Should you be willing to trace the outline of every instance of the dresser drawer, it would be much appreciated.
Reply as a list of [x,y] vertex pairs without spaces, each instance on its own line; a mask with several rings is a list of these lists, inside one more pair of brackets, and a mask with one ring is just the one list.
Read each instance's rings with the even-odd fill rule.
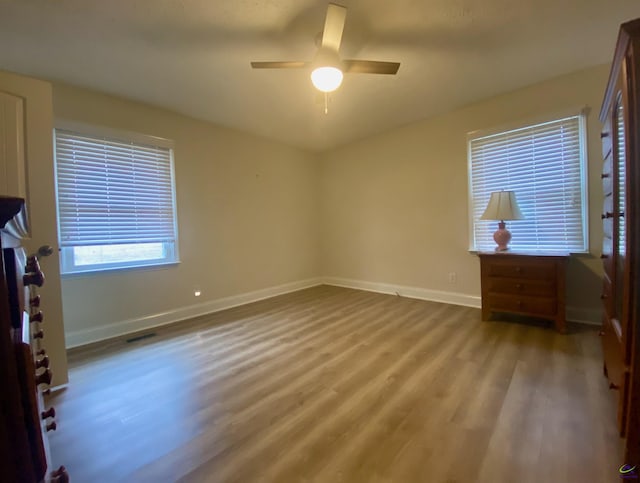
[[561,254],[484,253],[479,253],[481,269],[482,313],[482,320],[490,320],[492,312],[515,313],[553,320],[557,330],[562,333],[566,332],[565,307],[565,274],[567,255]]
[[491,293],[488,295],[490,307],[495,311],[518,312],[533,315],[548,316],[552,316],[556,314],[557,308],[556,298],[522,296],[502,294]]
[[541,280],[554,280],[556,277],[556,270],[553,262],[546,263],[539,261],[532,261],[524,258],[513,260],[500,260],[498,254],[496,259],[489,262],[487,266],[487,273],[489,277],[496,277]]
[[603,282],[602,291],[600,297],[603,303],[603,306],[605,310],[605,315],[610,318],[614,316],[614,304],[612,286],[611,282],[606,274],[603,277]]
[[531,296],[555,297],[556,291],[556,287],[555,280],[546,280],[542,281],[533,279],[525,279],[503,278],[492,277],[488,279],[488,288],[489,292],[505,294],[515,294]]
[[603,128],[601,132],[602,152],[603,158],[607,158],[611,153],[612,149],[612,138],[611,119],[608,117]]
[[612,238],[607,236],[603,236],[602,243],[602,251],[601,256],[605,273],[611,278],[614,276],[614,268],[613,257],[614,253],[613,240]]
[[603,202],[603,211],[601,217],[602,217],[603,229],[604,236],[611,238],[613,235],[613,222],[614,204],[612,195],[605,195]]
[[604,161],[603,166],[601,178],[602,178],[603,193],[605,196],[613,194],[613,175],[612,160],[612,156],[608,156]]
[[609,319],[606,315],[603,317],[602,338],[602,346],[606,370],[609,381],[618,388],[622,387],[624,380],[625,365],[623,358],[623,348],[621,338],[621,333],[619,325],[615,319]]

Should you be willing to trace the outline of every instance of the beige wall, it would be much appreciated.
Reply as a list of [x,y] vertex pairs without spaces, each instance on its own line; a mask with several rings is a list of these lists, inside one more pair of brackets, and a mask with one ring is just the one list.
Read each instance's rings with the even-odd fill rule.
[[[51,85],[46,82],[6,72],[0,71],[0,90],[25,99],[25,122],[27,186],[27,204],[31,226],[31,238],[25,241],[24,245],[28,253],[34,253],[40,246],[45,244],[55,246],[57,242],[57,230],[55,204],[55,191],[53,171],[52,130],[52,98]],[[43,343],[51,362],[54,386],[65,384],[68,380],[64,333],[58,253],[56,250],[53,255],[39,260],[45,275],[45,284],[38,290],[42,297],[41,307],[45,318],[42,326],[45,336]]]
[[[468,251],[468,222],[467,133],[530,119],[535,119],[587,105],[592,108],[588,117],[589,211],[591,256],[576,256],[570,260],[568,278],[568,316],[573,319],[599,321],[599,300],[601,264],[598,258],[602,234],[600,219],[602,200],[599,175],[601,162],[598,114],[609,70],[609,66],[601,66],[555,79],[478,103],[425,121],[412,124],[325,154],[322,159],[320,188],[322,231],[321,263],[323,274],[348,285],[377,287],[371,283],[412,288],[408,292],[477,305],[480,292],[479,260]],[[449,283],[449,272],[457,273],[457,283]]]
[[[65,85],[54,84],[53,93],[55,118],[99,125],[172,139],[175,143],[175,168],[181,264],[164,268],[133,270],[64,277],[62,281],[63,304],[68,344],[73,345],[191,316],[245,300],[232,297],[253,292],[253,298],[270,295],[274,291],[254,292],[284,285],[283,291],[318,275],[318,171],[317,156],[270,141],[140,104]],[[194,286],[201,288],[202,296],[194,297]],[[202,102],[216,102],[214,96]]]
[[[53,85],[53,110],[56,118],[164,137],[175,141],[175,163],[181,264],[168,267],[63,277],[61,282],[67,342],[71,346],[172,321],[317,282],[322,275],[335,282],[475,305],[479,303],[479,264],[476,256],[468,252],[466,134],[471,131],[495,127],[588,105],[592,108],[588,120],[591,255],[575,257],[570,261],[568,287],[569,316],[573,319],[599,321],[600,262],[597,258],[601,236],[600,142],[597,115],[609,68],[602,66],[559,78],[462,108],[441,116],[413,124],[319,155],[308,153],[287,146],[141,104],[61,84]],[[30,118],[44,136],[31,141],[29,188],[36,191],[32,209],[35,228],[33,246],[55,242],[53,175],[50,138],[51,112],[45,107]],[[45,261],[49,279],[45,294],[52,341],[60,354],[59,366],[66,381],[63,334],[57,256]],[[50,85],[31,79],[25,83],[44,106],[51,103]],[[0,72],[2,81],[21,78]],[[192,294],[196,285],[203,293],[198,299]],[[448,273],[456,272],[456,283],[450,283]]]

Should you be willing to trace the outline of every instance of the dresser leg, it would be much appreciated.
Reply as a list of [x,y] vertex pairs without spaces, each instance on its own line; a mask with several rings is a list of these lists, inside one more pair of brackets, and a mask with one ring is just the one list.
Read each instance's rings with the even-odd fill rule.
[[563,334],[567,333],[566,325],[566,321],[564,317],[555,320],[555,326],[557,331]]
[[483,305],[482,308],[481,313],[481,317],[482,321],[487,321],[491,318],[490,317],[491,312],[489,308]]

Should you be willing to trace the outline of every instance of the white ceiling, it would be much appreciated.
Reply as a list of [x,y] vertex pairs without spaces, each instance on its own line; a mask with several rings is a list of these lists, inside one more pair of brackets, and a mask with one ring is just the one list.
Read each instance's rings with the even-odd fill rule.
[[342,0],[348,10],[341,51],[341,57],[402,62],[397,76],[351,74],[331,97],[326,116],[305,70],[251,70],[249,61],[284,60],[313,60],[316,35],[322,30],[327,1],[315,0],[0,0],[0,68],[51,80],[62,81],[167,108],[197,118],[247,131],[311,150],[325,150],[488,97],[569,72],[611,61],[619,24],[640,16],[639,0]]

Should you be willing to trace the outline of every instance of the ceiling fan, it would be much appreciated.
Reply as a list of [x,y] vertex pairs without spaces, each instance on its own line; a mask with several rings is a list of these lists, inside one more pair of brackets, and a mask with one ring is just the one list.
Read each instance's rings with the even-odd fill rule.
[[343,78],[343,73],[358,73],[395,75],[401,63],[364,60],[340,60],[339,52],[347,11],[346,7],[332,3],[329,3],[325,20],[324,28],[318,50],[312,62],[292,61],[258,62],[251,62],[251,66],[255,69],[286,68],[312,68],[311,79],[314,86],[319,90],[326,93],[334,91],[341,85]]

